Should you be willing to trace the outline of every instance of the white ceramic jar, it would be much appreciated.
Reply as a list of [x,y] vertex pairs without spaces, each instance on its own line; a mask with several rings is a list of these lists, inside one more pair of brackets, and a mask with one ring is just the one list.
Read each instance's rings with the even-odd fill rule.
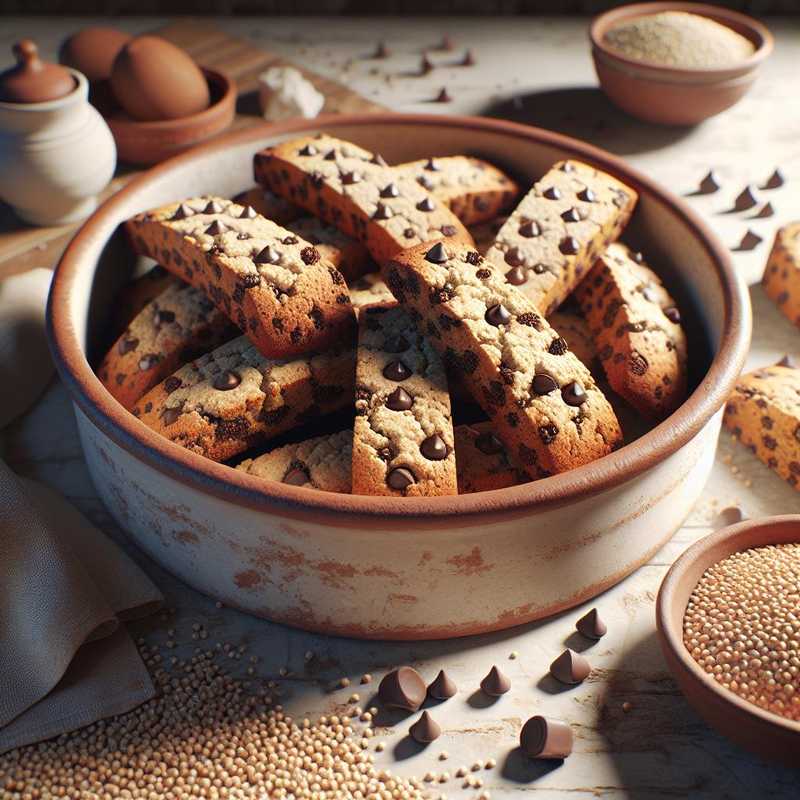
[[97,205],[99,196],[113,176],[116,164],[116,148],[111,132],[101,116],[88,100],[88,81],[79,71],[71,70],[76,82],[75,89],[64,97],[39,103],[24,103],[0,102],[0,197],[12,206],[20,218],[34,225],[45,226],[64,224],[81,220],[93,212]]

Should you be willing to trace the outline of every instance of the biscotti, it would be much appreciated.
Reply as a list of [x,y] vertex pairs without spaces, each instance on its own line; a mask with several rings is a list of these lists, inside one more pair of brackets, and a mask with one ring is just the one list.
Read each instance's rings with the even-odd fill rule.
[[652,418],[660,419],[672,412],[685,398],[687,383],[687,347],[679,310],[657,275],[643,262],[641,254],[635,253],[621,243],[614,243],[604,252],[576,291],[576,296],[594,337],[597,352],[611,387],[638,411]]
[[367,273],[348,285],[352,304],[357,315],[362,308],[369,305],[384,304],[394,302],[394,297],[386,285],[380,273]]
[[113,313],[109,326],[111,335],[108,340],[116,340],[145,306],[171,286],[180,286],[183,282],[159,265],[155,265],[145,273],[132,280],[121,289],[118,296],[114,299]]
[[440,351],[449,367],[462,373],[471,386],[473,395],[494,422],[495,432],[505,443],[510,456],[531,475],[561,472],[585,464],[610,452],[621,443],[621,431],[613,411],[586,367],[570,352],[564,339],[556,333],[529,299],[506,281],[500,268],[471,248],[460,243],[438,242],[403,251],[384,265],[385,280],[398,301],[413,308],[420,327]]
[[296,486],[305,486],[323,491],[345,493],[351,493],[351,466],[353,433],[351,429],[282,446],[255,458],[242,461],[236,468],[241,471],[259,478],[280,482]]
[[724,412],[724,424],[740,442],[750,448],[758,458],[796,489],[800,481],[800,369],[776,365],[757,370],[741,377],[729,399]]
[[163,266],[203,291],[226,313],[267,357],[285,358],[313,351],[320,351],[352,335],[355,320],[344,278],[336,268],[322,257],[318,249],[293,233],[258,215],[253,209],[220,198],[204,197],[171,204],[139,215],[128,221],[127,228],[136,250],[155,259]]
[[631,216],[637,200],[636,192],[613,177],[581,162],[569,160],[555,164],[525,196],[499,231],[486,256],[504,270],[506,280],[527,295],[544,314],[548,315],[562,303],[608,245],[617,238]]
[[369,306],[360,312],[356,370],[355,411],[352,478],[354,494],[401,496],[430,496],[457,494],[456,468],[449,394],[444,366],[428,339],[420,333],[405,308],[394,306]]
[[257,186],[237,195],[232,199],[239,205],[251,207],[260,215],[280,225],[285,226],[289,223],[305,215],[304,210],[267,190]]
[[419,160],[398,165],[394,168],[398,175],[414,179],[424,188],[448,206],[464,225],[472,225],[490,220],[511,209],[519,195],[519,187],[514,180],[492,164],[477,158],[465,156],[447,156]]
[[113,345],[98,367],[97,374],[110,393],[127,409],[131,409],[139,398],[186,362],[239,335],[239,331],[226,315],[217,309],[200,289],[176,281],[142,309]]
[[376,268],[366,248],[359,242],[345,235],[335,227],[327,224],[315,217],[303,216],[292,221],[286,225],[287,229],[294,233],[317,248],[323,259],[327,259],[344,277],[348,283],[356,280],[368,271]]
[[563,310],[558,310],[549,315],[547,319],[549,324],[565,339],[569,348],[590,371],[595,374],[594,366],[597,359],[596,343],[586,319],[573,311]]
[[454,428],[458,487],[459,494],[465,494],[504,488],[525,482],[529,479],[509,458],[504,444],[493,432],[492,423],[482,422],[469,425],[459,425]]
[[306,209],[314,215],[334,225],[346,234],[364,243],[375,261],[381,263],[399,250],[433,239],[452,237],[472,242],[468,232],[452,211],[413,179],[398,174],[379,156],[355,145],[321,133],[318,137],[305,137],[281,143],[256,154],[254,163],[255,179],[273,192]]
[[265,440],[321,415],[350,406],[352,402],[355,358],[352,346],[329,349],[326,353],[285,360],[266,359],[246,337],[238,337],[213,351],[184,366],[141,398],[132,411],[144,423],[173,442],[216,461],[226,460]]
[[800,327],[800,222],[794,222],[781,227],[776,234],[763,276],[763,287],[768,296],[775,302],[782,313],[794,324]]

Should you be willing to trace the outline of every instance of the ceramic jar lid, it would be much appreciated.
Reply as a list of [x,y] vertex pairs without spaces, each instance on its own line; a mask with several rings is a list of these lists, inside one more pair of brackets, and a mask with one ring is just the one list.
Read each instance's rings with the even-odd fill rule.
[[69,94],[75,89],[76,82],[74,77],[66,67],[40,60],[37,46],[31,39],[24,39],[13,45],[13,52],[18,64],[0,75],[0,101],[20,104],[45,102],[61,98]]

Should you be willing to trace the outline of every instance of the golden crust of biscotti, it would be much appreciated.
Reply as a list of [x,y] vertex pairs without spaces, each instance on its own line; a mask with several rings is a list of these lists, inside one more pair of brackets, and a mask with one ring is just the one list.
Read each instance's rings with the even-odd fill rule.
[[183,282],[159,265],[155,265],[145,273],[127,283],[115,298],[113,311],[109,324],[110,335],[109,340],[116,340],[125,330],[130,323],[142,310],[150,302],[171,286],[180,286]]
[[273,192],[306,209],[314,215],[334,225],[346,234],[364,243],[374,259],[380,263],[399,250],[433,238],[450,237],[471,241],[468,231],[448,207],[411,178],[398,174],[378,156],[360,147],[325,134],[314,137],[308,136],[282,143],[257,153],[254,162],[255,179]]
[[327,413],[348,407],[352,403],[355,355],[352,346],[335,347],[320,355],[309,355],[283,360],[266,359],[246,337],[241,336],[184,366],[141,398],[132,412],[151,428],[177,444],[216,461],[223,461],[245,451],[250,447]]
[[331,492],[351,493],[351,466],[353,433],[351,429],[282,446],[255,458],[242,461],[236,469],[259,478]]
[[406,309],[395,304],[390,306],[372,306],[362,309],[359,318],[359,333],[357,353],[352,477],[354,494],[397,496],[439,496],[457,494],[456,470],[450,402],[445,369],[438,354],[426,337],[420,333]]
[[765,292],[776,304],[782,313],[794,324],[800,327],[800,222],[794,222],[777,229],[772,249],[768,258],[762,281]]
[[144,307],[112,346],[97,369],[98,376],[107,389],[125,408],[130,410],[139,398],[185,363],[239,335],[239,331],[221,311],[217,310],[201,290],[175,280],[175,282]]
[[459,495],[504,488],[529,481],[525,473],[516,467],[512,460],[508,456],[505,445],[494,433],[492,423],[488,422],[481,422],[472,424],[456,426],[454,430],[458,488]]
[[237,195],[232,199],[239,205],[252,207],[260,215],[280,225],[285,226],[289,223],[305,215],[304,210],[258,185]]
[[613,177],[582,162],[568,160],[556,164],[539,180],[522,200],[499,231],[493,244],[486,253],[488,258],[504,269],[506,279],[529,297],[547,316],[562,303],[608,245],[618,237],[631,216],[637,200],[636,192]]
[[776,364],[741,376],[726,406],[723,419],[726,427],[764,463],[796,489],[800,489],[800,370]]
[[531,475],[562,472],[604,456],[620,444],[622,434],[613,411],[589,372],[527,297],[506,282],[501,270],[475,250],[458,242],[429,243],[400,253],[383,267],[385,280],[399,302],[413,308],[419,326],[442,353],[448,368],[460,371],[471,386],[472,393],[493,421],[495,432],[505,442],[510,456]]
[[655,419],[663,418],[676,409],[685,397],[687,385],[687,344],[676,303],[662,284],[657,274],[643,262],[641,255],[620,243],[613,243],[604,253],[576,290],[576,296],[594,337],[598,355],[612,388],[639,412]]
[[203,197],[170,204],[134,217],[125,224],[135,249],[155,259],[163,266],[205,292],[256,345],[268,357],[283,358],[324,349],[351,335],[355,320],[344,278],[336,268],[322,257],[318,249],[291,232],[262,217],[251,209],[221,198]]
[[317,247],[323,258],[327,260],[340,271],[348,283],[356,280],[368,271],[376,268],[366,248],[359,242],[344,234],[335,227],[327,224],[315,217],[303,216],[292,221],[286,225],[287,229],[298,235],[302,239]]
[[494,165],[474,157],[458,155],[425,159],[401,164],[394,168],[398,174],[415,180],[425,189],[446,204],[464,225],[473,225],[488,221],[513,208],[521,190],[516,182]]

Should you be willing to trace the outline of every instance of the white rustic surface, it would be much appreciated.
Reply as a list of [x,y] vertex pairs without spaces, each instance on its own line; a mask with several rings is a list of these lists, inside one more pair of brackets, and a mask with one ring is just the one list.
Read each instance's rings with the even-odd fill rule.
[[[326,711],[358,690],[364,701],[376,686],[358,687],[358,676],[393,664],[412,663],[429,679],[444,666],[460,686],[460,694],[433,712],[446,733],[423,752],[407,747],[405,720],[386,736],[389,746],[377,760],[399,772],[421,776],[493,756],[499,766],[480,775],[494,798],[536,792],[542,798],[797,797],[797,773],[764,764],[716,735],[689,707],[669,675],[659,650],[654,623],[654,598],[667,567],[690,544],[706,534],[715,509],[737,503],[751,517],[800,511],[800,496],[723,433],[712,478],[699,507],[672,540],[641,570],[595,601],[609,625],[608,636],[585,651],[596,670],[583,686],[558,692],[546,678],[548,664],[560,652],[584,608],[508,632],[453,641],[417,644],[364,643],[309,635],[215,607],[214,602],[186,588],[134,552],[163,588],[176,615],[138,626],[149,642],[164,644],[168,628],[175,628],[179,654],[192,652],[192,625],[200,621],[210,633],[207,642],[246,642],[251,652],[261,656],[257,675],[277,679],[281,667],[291,671],[284,683],[285,704],[294,712]],[[573,19],[375,20],[278,18],[219,20],[215,23],[334,78],[395,110],[502,115],[567,132],[612,150],[680,193],[689,192],[712,166],[725,184],[719,194],[691,200],[726,244],[735,245],[749,224],[766,240],[753,254],[735,254],[736,264],[751,284],[758,281],[777,224],[800,216],[800,95],[797,91],[800,20],[771,20],[778,47],[755,91],[735,108],[691,131],[647,127],[613,110],[597,90],[586,40],[586,21]],[[56,382],[25,418],[0,435],[0,452],[16,470],[57,487],[112,537],[125,541],[97,499],[85,467],[65,390]],[[576,751],[564,765],[528,763],[514,750],[520,723],[536,712],[566,718],[575,726]],[[755,285],[751,291],[756,326],[749,365],[772,363],[785,353],[800,354],[798,334]],[[748,221],[746,214],[722,214],[745,183],[761,181],[779,164],[790,182],[783,189],[762,193],[779,211],[771,220]],[[0,27],[0,53],[23,34],[37,38],[44,53],[52,54],[63,36],[90,21],[7,18]],[[486,708],[472,692],[494,662],[512,679],[512,692]],[[446,32],[457,46],[452,53],[431,52],[431,59],[442,66],[426,77],[413,77],[423,50],[436,44]],[[124,19],[117,25],[137,33],[163,22],[156,19]],[[378,39],[385,39],[394,54],[385,61],[366,60]],[[453,798],[477,796],[454,778],[440,788]],[[471,47],[479,65],[472,68],[446,66]],[[455,98],[449,105],[429,102],[443,84]],[[349,674],[354,686],[331,693],[330,684]],[[316,655],[310,669],[303,665],[308,650]],[[451,756],[445,763],[436,758],[443,749]]]

